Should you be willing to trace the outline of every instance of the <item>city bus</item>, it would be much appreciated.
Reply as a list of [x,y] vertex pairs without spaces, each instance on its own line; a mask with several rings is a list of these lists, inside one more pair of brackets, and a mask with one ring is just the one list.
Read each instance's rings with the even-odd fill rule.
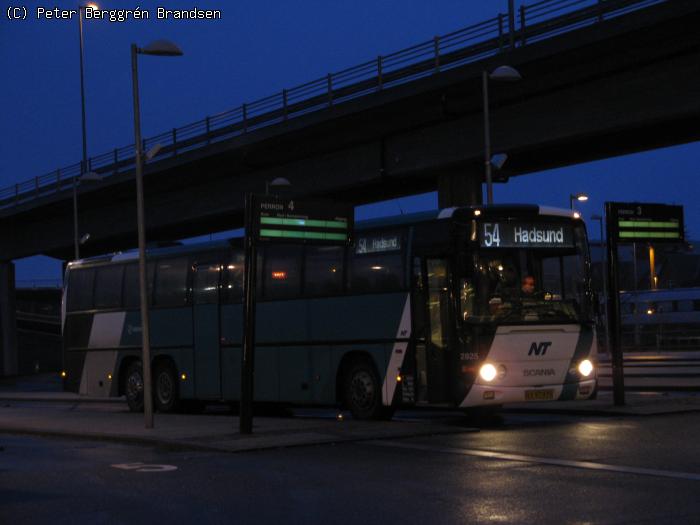
[[[271,243],[260,246],[258,257],[254,400],[258,402],[345,407],[358,419],[388,418],[397,407],[480,407],[532,401],[578,400],[596,395],[596,343],[588,247],[584,222],[574,212],[532,205],[466,206],[356,223],[352,245],[334,246]],[[244,265],[243,239],[149,249],[147,261],[154,405],[161,412],[175,411],[184,403],[235,402],[240,398]],[[64,389],[92,396],[124,396],[133,412],[143,408],[137,252],[128,252],[71,262],[67,266],[63,301]]]

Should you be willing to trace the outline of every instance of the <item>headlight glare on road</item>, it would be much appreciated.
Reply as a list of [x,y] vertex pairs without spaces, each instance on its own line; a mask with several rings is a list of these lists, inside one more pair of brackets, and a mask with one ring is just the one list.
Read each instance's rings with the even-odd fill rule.
[[593,371],[593,365],[591,361],[587,359],[585,359],[579,363],[578,368],[579,373],[584,377],[586,377],[590,376]]
[[480,369],[479,374],[482,379],[487,382],[491,382],[497,375],[497,370],[495,366],[489,363],[483,365]]

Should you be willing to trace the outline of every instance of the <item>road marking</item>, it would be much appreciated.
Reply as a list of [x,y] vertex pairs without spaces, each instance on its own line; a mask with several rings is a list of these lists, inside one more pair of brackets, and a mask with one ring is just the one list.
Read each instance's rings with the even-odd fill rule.
[[146,464],[139,462],[134,463],[116,464],[111,465],[111,467],[124,470],[132,470],[138,472],[165,472],[177,470],[177,467],[173,465],[155,464]]
[[700,481],[700,474],[674,471],[651,469],[613,465],[587,461],[577,461],[552,458],[546,458],[516,454],[481,450],[446,447],[437,447],[426,445],[404,443],[392,441],[367,441],[366,444],[379,446],[410,449],[478,457],[492,459],[530,463],[535,463],[583,469],[662,477]]

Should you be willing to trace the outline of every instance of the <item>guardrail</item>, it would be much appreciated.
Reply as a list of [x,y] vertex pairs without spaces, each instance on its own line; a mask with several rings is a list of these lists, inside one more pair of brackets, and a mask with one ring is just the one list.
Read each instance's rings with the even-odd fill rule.
[[15,287],[23,289],[54,288],[58,289],[62,288],[63,284],[62,279],[51,278],[47,279],[37,279],[25,280],[21,279],[15,281]]
[[[344,102],[495,55],[499,53],[623,15],[667,0],[541,0],[482,22],[410,47],[300,85],[222,113],[209,116],[202,120],[144,139],[143,152],[158,144],[162,147],[151,161],[174,157],[182,153],[313,112],[322,110]],[[76,163],[0,190],[0,209],[14,206],[71,188],[81,176],[81,163]],[[87,170],[108,176],[134,169],[134,144],[88,158]]]

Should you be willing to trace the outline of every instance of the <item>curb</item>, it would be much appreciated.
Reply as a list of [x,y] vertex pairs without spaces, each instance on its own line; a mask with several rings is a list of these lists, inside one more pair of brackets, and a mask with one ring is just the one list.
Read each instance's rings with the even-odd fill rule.
[[126,403],[124,396],[116,397],[106,397],[104,398],[88,397],[63,398],[55,396],[40,395],[34,396],[18,396],[0,392],[0,402],[39,402],[62,403],[104,403],[111,404]]
[[32,435],[45,437],[68,438],[89,441],[102,441],[116,443],[127,443],[145,446],[150,446],[171,451],[193,451],[204,452],[237,453],[252,452],[269,450],[327,445],[389,439],[405,439],[438,435],[445,435],[481,432],[478,428],[467,427],[453,430],[434,430],[423,432],[415,432],[401,435],[379,436],[345,437],[330,437],[326,440],[320,440],[306,443],[270,444],[241,448],[233,448],[220,446],[200,444],[195,442],[136,436],[115,436],[103,434],[78,433],[73,431],[55,430],[44,430],[16,427],[2,427],[0,431],[0,435],[8,434]]
[[629,417],[637,417],[664,416],[700,412],[700,407],[685,408],[679,409],[666,409],[655,412],[641,412],[634,409],[627,411],[614,409],[556,408],[545,408],[541,409],[535,408],[521,408],[506,408],[502,412],[514,414],[518,413],[533,414],[548,414],[609,417],[618,417],[622,416]]

